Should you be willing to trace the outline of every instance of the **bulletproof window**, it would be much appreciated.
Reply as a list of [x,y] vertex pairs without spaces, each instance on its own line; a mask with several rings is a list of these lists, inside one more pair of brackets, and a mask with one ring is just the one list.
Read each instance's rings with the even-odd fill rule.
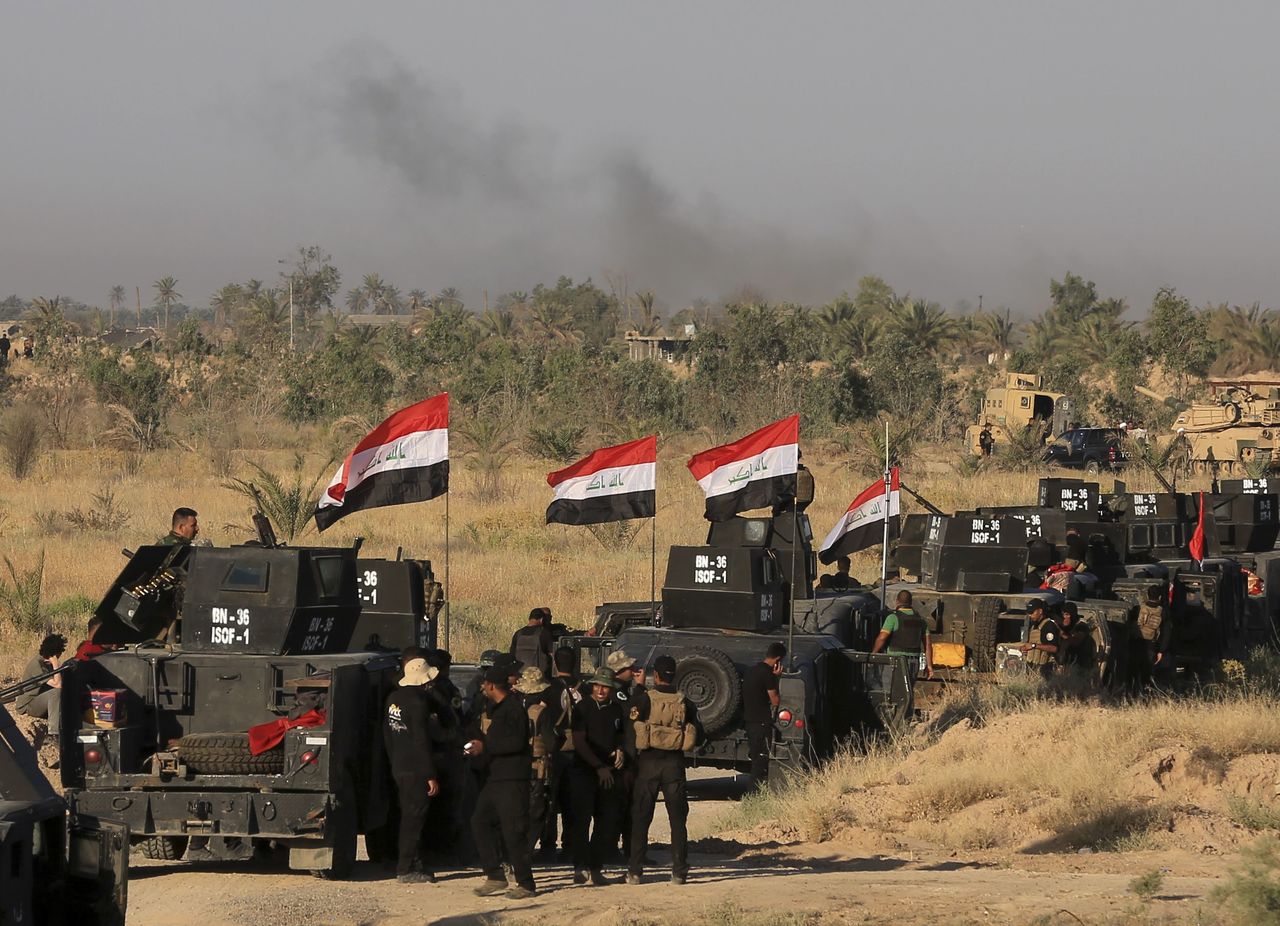
[[799,521],[800,531],[803,538],[806,542],[812,542],[813,538],[813,534],[811,524],[807,515],[799,515]]
[[335,598],[340,596],[344,571],[344,561],[342,556],[316,556],[312,560],[318,584],[319,596],[325,598]]
[[1021,407],[1026,408],[1030,407],[1030,398],[1027,396],[1022,396],[1020,399],[1020,403]]
[[249,560],[237,560],[228,568],[221,585],[221,589],[225,591],[252,592],[265,592],[268,586],[269,574],[269,564],[265,562],[256,562]]
[[768,522],[761,519],[749,519],[744,525],[744,544],[749,545],[762,545],[765,541]]

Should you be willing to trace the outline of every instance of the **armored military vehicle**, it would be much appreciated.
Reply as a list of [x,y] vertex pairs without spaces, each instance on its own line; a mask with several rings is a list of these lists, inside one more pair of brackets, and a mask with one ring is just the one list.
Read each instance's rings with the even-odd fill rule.
[[777,639],[789,645],[779,686],[780,705],[772,757],[782,765],[798,765],[828,756],[842,739],[900,725],[910,714],[906,659],[866,652],[879,624],[880,604],[867,590],[831,591],[814,589],[817,565],[808,518],[802,513],[785,512],[769,517],[737,517],[710,525],[706,545],[671,547],[661,601],[614,603],[597,608],[597,633],[564,637],[560,642],[576,649],[583,672],[602,664],[611,650],[621,648],[647,666],[659,655],[670,654],[677,660],[677,685],[696,706],[709,738],[688,757],[692,763],[744,770],[749,764],[746,734],[741,719],[741,678],[746,669],[762,660],[769,644]]
[[984,430],[989,431],[996,451],[1011,441],[1011,435],[1033,428],[1045,438],[1055,437],[1068,429],[1074,414],[1074,403],[1068,395],[1044,390],[1042,375],[1023,373],[1007,373],[1004,385],[988,389],[983,399],[977,422],[966,430],[966,443],[974,456],[983,454],[981,437]]
[[[1280,460],[1280,389],[1274,384],[1213,381],[1209,383],[1213,391],[1211,399],[1180,407],[1168,433],[1156,439],[1165,450],[1166,459],[1183,462],[1194,471],[1256,476],[1266,475]],[[1170,402],[1167,397],[1144,387],[1137,387],[1139,392],[1159,401]]]
[[[359,559],[358,548],[287,548],[251,544],[231,547],[142,547],[131,557],[95,612],[105,622],[95,641],[120,647],[82,666],[65,683],[63,777],[74,812],[126,823],[144,853],[153,858],[179,858],[193,836],[207,839],[207,849],[219,858],[244,858],[265,841],[288,851],[290,866],[326,877],[345,878],[354,865],[357,836],[365,833],[372,853],[383,844],[389,809],[388,775],[379,734],[382,702],[398,676],[398,649],[411,644],[434,646],[433,584],[428,563]],[[87,690],[112,705],[109,720],[81,712],[80,695]]]
[[0,705],[0,923],[64,926],[124,926],[127,899],[129,837],[126,825],[82,813],[69,814],[67,805],[40,771],[35,752],[4,707]]

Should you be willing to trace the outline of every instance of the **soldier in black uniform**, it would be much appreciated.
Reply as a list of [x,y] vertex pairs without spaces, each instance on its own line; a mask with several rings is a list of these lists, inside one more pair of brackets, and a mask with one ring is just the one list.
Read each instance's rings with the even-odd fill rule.
[[[468,742],[463,749],[467,755],[478,758],[485,765],[486,779],[477,797],[472,820],[473,837],[486,879],[474,892],[481,897],[505,892],[510,899],[525,899],[536,895],[531,867],[529,841],[529,783],[531,772],[531,754],[527,715],[518,697],[512,695],[506,667],[496,666],[486,670],[481,690],[492,706],[481,720],[479,737]],[[503,849],[517,883],[509,885],[503,870]]]
[[560,743],[556,727],[562,718],[559,699],[552,696],[552,686],[536,666],[528,666],[523,669],[521,677],[515,688],[528,717],[530,734],[531,762],[529,828],[529,849],[531,854],[544,831],[551,804],[552,761]]
[[786,647],[780,642],[773,642],[768,646],[764,660],[748,669],[743,675],[743,719],[747,734],[753,789],[763,788],[768,783],[771,743],[774,730],[773,717],[779,703],[778,678],[782,671],[782,661],[786,654]]
[[437,670],[428,666],[425,659],[415,658],[408,661],[398,688],[387,699],[384,714],[383,734],[399,799],[400,815],[397,880],[406,883],[435,882],[434,874],[423,866],[420,855],[421,838],[431,799],[439,793],[439,781],[435,766],[429,727],[433,703],[425,688],[437,675]]
[[553,655],[555,673],[551,681],[555,698],[562,711],[563,721],[559,731],[560,741],[552,763],[551,793],[553,798],[542,838],[542,852],[549,861],[556,846],[558,816],[562,818],[561,837],[561,861],[569,860],[570,833],[572,828],[572,809],[570,769],[573,759],[572,719],[574,710],[583,699],[574,670],[575,651],[570,647],[559,647]]
[[656,658],[653,666],[655,684],[652,690],[638,693],[632,702],[629,715],[635,734],[633,744],[637,764],[632,813],[631,848],[627,878],[629,884],[640,884],[650,828],[658,795],[661,790],[670,822],[673,884],[684,884],[688,875],[687,848],[687,829],[688,805],[686,791],[685,752],[695,747],[701,738],[695,706],[675,688],[676,662],[669,654]]
[[591,884],[598,886],[610,883],[603,874],[603,867],[611,850],[616,850],[619,779],[625,764],[624,712],[620,702],[613,697],[617,684],[614,672],[605,666],[588,680],[592,696],[582,701],[575,710],[572,722],[575,757],[571,772],[573,811],[573,828],[571,848],[575,870],[574,884],[586,884],[588,868]]

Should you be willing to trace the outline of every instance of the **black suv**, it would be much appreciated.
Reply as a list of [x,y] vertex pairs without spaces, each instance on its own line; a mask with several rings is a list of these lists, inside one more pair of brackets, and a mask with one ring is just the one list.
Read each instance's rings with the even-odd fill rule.
[[1071,469],[1081,469],[1090,474],[1096,474],[1105,469],[1114,470],[1122,468],[1129,458],[1122,447],[1121,433],[1115,428],[1074,428],[1063,433],[1047,447],[1043,458],[1044,462]]

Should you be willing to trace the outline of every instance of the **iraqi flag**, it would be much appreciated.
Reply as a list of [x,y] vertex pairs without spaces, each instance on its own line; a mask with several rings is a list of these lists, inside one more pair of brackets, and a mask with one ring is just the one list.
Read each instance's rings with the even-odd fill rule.
[[554,491],[554,499],[546,512],[546,522],[582,525],[654,517],[656,509],[656,435],[619,445],[600,449],[568,467],[548,474],[547,481]]
[[[822,563],[829,564],[840,558],[883,542],[886,513],[885,482],[883,477],[858,495],[825,539],[819,552],[819,558]],[[890,489],[888,500],[889,536],[894,537],[898,534],[900,508],[899,471],[896,467],[891,470]]]
[[394,413],[361,440],[344,461],[321,497],[315,515],[318,530],[322,531],[354,511],[428,500],[447,492],[449,471],[448,432],[448,393],[443,393]]
[[742,511],[771,506],[795,495],[798,458],[799,415],[793,415],[763,428],[732,443],[701,452],[689,460],[688,467],[706,495],[705,518],[714,522],[725,521]]

